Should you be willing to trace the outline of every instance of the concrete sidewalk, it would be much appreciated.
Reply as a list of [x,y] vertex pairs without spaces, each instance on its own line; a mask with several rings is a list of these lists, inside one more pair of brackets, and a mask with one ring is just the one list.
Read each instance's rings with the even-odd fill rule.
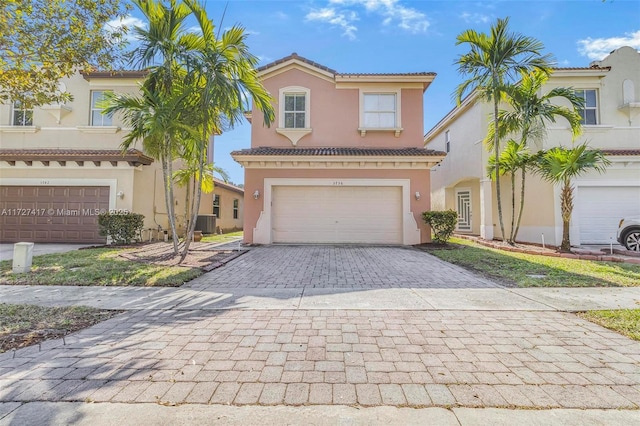
[[631,410],[537,410],[478,409],[458,408],[448,409],[436,407],[416,409],[410,408],[382,407],[314,406],[310,407],[256,406],[193,405],[170,407],[153,404],[122,404],[116,403],[102,404],[32,402],[23,404],[18,403],[0,404],[0,425],[47,425],[51,426],[72,424],[96,426],[149,425],[166,425],[170,426],[203,424],[248,425],[310,424],[317,425],[404,425],[481,426],[489,425],[496,426],[558,425],[569,426],[608,425],[637,425],[640,421],[640,412]]
[[462,310],[529,311],[562,311],[571,312],[589,310],[638,308],[640,301],[640,287],[624,288],[617,287],[585,288],[537,288],[515,289],[498,287],[482,288],[455,288],[449,289],[427,288],[365,289],[312,288],[304,287],[286,289],[228,288],[219,289],[122,287],[46,286],[0,286],[0,300],[5,303],[22,303],[46,306],[62,306],[81,305],[107,309],[137,310],[144,309],[200,310],[235,309],[311,309]]

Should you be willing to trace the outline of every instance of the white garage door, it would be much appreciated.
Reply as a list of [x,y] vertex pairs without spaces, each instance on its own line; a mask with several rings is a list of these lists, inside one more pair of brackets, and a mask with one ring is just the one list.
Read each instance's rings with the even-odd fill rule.
[[619,221],[622,217],[636,216],[640,215],[640,186],[624,187],[620,186],[602,187],[591,187],[579,186],[577,190],[576,206],[574,215],[579,221],[581,244],[610,244],[612,237],[614,244]]
[[351,243],[402,244],[402,187],[328,186],[273,186],[272,191],[272,231],[273,243]]

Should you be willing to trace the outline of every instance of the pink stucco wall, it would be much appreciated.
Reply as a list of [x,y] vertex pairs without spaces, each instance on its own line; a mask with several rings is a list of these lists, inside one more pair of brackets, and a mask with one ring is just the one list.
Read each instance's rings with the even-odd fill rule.
[[[252,120],[252,147],[270,146],[275,147],[292,147],[291,142],[284,136],[276,133],[275,129],[278,125],[279,119],[278,97],[280,88],[291,86],[300,86],[310,89],[310,125],[312,133],[302,138],[296,146],[305,147],[423,147],[423,90],[418,88],[414,89],[401,89],[401,123],[403,130],[399,137],[395,138],[391,132],[368,132],[363,138],[358,131],[359,123],[359,89],[340,89],[333,83],[297,69],[291,69],[266,79],[263,83],[272,96],[276,117],[270,128],[265,126],[260,111],[254,108]],[[369,85],[367,90],[376,92],[375,86]],[[386,84],[380,87],[393,87],[393,84]]]
[[[421,231],[421,243],[430,242],[430,232],[422,220],[421,213],[429,209],[430,203],[430,170],[377,170],[373,169],[367,170],[346,169],[326,170],[292,169],[246,169],[245,173],[244,224],[244,243],[253,243],[253,230],[256,226],[257,221],[263,208],[264,197],[262,195],[257,201],[253,197],[253,193],[257,190],[264,195],[264,178],[315,178],[348,179],[410,179],[410,208]],[[415,192],[420,192],[421,196],[420,200],[416,200],[414,196]]]

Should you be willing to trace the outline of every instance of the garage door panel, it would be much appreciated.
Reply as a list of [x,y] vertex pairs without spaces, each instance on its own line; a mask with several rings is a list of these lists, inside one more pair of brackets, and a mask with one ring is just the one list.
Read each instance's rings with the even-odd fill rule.
[[599,186],[595,187],[579,186],[574,217],[577,217],[580,231],[580,238],[581,244],[608,244],[615,239],[620,218],[640,215],[640,186]]
[[36,242],[65,242],[88,243],[103,243],[106,239],[98,234],[97,216],[81,214],[84,210],[109,209],[109,187],[72,187],[0,186],[0,210],[37,210],[38,215],[4,215],[0,217],[0,241],[5,242],[31,241]]
[[402,188],[398,187],[298,186],[273,187],[272,194],[272,236],[274,242],[305,243],[357,243],[402,244]]

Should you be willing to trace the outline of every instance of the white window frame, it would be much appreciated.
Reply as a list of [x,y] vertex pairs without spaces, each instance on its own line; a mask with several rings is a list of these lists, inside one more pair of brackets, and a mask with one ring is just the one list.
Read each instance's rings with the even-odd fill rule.
[[[34,109],[20,108],[21,105],[16,106],[16,104],[19,104],[19,101],[14,101],[12,104],[11,125],[13,126],[28,127],[33,126],[33,121]],[[22,120],[16,120],[16,113],[21,113]],[[30,112],[30,120],[27,121],[27,113]]]
[[[596,89],[584,88],[586,89],[573,89],[575,94],[581,93],[585,102],[584,107],[579,109],[578,111],[582,118],[582,126],[594,126],[600,124],[599,111],[599,102],[598,97],[600,92]],[[595,95],[595,106],[587,106],[586,103],[587,95],[585,94],[589,91],[593,91]],[[590,110],[595,111],[595,123],[586,123],[586,115],[585,111]]]
[[[290,130],[296,130],[309,129],[311,120],[310,113],[310,101],[311,91],[307,88],[299,86],[288,86],[279,90],[279,128]],[[303,128],[285,128],[285,98],[290,95],[305,95],[305,107],[304,111],[305,117],[305,124]]]
[[450,130],[446,130],[445,135],[445,153],[449,153],[450,151],[450,146],[451,142],[450,135]]
[[[390,131],[394,132],[395,136],[398,137],[402,131],[401,108],[402,101],[400,88],[388,88],[382,87],[375,90],[364,89],[360,89],[359,96],[359,107],[360,111],[359,118],[359,126],[358,130],[361,134],[364,137],[368,131]],[[388,95],[391,94],[395,95],[395,125],[392,127],[369,127],[365,126],[365,97],[368,95]]]
[[[311,101],[311,92],[308,88],[300,86],[288,86],[279,89],[278,106],[278,127],[276,128],[276,132],[288,138],[291,142],[293,146],[296,146],[299,140],[303,137],[312,132],[311,125],[311,111],[310,107]],[[305,116],[305,124],[304,128],[285,128],[285,97],[288,95],[305,95],[305,108],[304,112]]]
[[[109,92],[109,90],[92,90],[90,93],[90,115],[89,119],[90,123],[90,126],[97,127],[102,127],[113,126],[112,115],[106,115],[101,113],[104,109],[96,107],[94,99],[94,94]],[[100,123],[94,123],[94,112],[100,112],[100,118]]]

